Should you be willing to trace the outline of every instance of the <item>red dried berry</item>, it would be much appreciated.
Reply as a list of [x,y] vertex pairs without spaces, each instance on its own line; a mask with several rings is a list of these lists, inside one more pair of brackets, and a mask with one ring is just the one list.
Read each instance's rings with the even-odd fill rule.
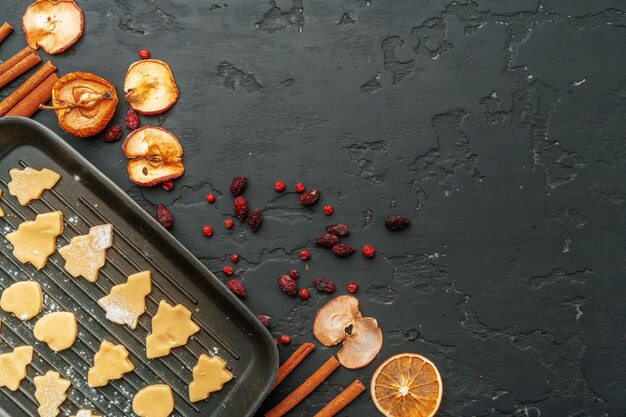
[[276,181],[273,186],[274,190],[278,192],[282,192],[285,188],[285,186],[284,182],[279,180],[280,181]]
[[248,215],[248,224],[252,232],[255,233],[258,231],[261,225],[262,221],[262,213],[260,209],[256,208],[252,210],[251,210],[249,214]]
[[355,293],[357,291],[358,287],[356,283],[354,282],[350,282],[352,283],[348,283],[346,286],[347,291],[351,293]]
[[233,268],[229,266],[225,266],[222,268],[222,272],[226,275],[229,276],[233,274],[234,272]]
[[330,225],[326,227],[327,232],[335,235],[339,237],[343,237],[349,233],[349,230],[347,226],[343,224],[336,224],[334,225]]
[[107,129],[103,138],[102,137],[102,142],[108,143],[116,141],[121,137],[122,133],[122,129],[120,125],[110,125]]
[[213,230],[211,226],[207,225],[205,225],[204,227],[203,225],[202,232],[203,234],[208,237],[211,237],[213,233]]
[[212,203],[215,201],[215,197],[214,194],[210,194],[212,193],[208,194],[207,193],[206,198],[207,202]]
[[315,241],[316,244],[324,247],[331,248],[339,243],[339,239],[336,235],[328,233],[317,237]]
[[295,297],[296,296],[297,288],[295,281],[288,275],[284,274],[282,274],[278,279],[278,283],[281,289],[286,293],[293,297]]
[[363,245],[362,252],[363,256],[367,258],[371,258],[373,257],[375,253],[375,249],[371,246],[369,245],[365,245],[364,247]]
[[248,211],[247,203],[244,197],[242,196],[238,196],[235,200],[233,205],[235,214],[236,214],[240,222],[243,222],[246,218]]
[[174,185],[173,181],[171,180],[167,180],[161,183],[161,184],[163,188],[167,191],[171,191],[173,189]]
[[140,49],[138,52],[138,56],[142,59],[148,59],[150,56],[149,51],[146,49]]
[[300,204],[304,206],[312,206],[318,200],[319,196],[319,191],[315,189],[311,190],[310,190],[303,192],[300,196]]
[[301,250],[299,253],[299,255],[300,259],[304,260],[308,260],[310,256],[309,252],[306,250]]
[[398,215],[390,215],[385,218],[385,223],[388,228],[395,231],[404,229],[408,226],[410,222],[408,218],[404,216]]
[[247,295],[245,288],[241,282],[237,280],[233,279],[227,282],[227,287],[236,295],[244,299]]
[[270,316],[266,315],[258,314],[256,314],[257,319],[267,328],[271,327],[270,326]]
[[294,187],[295,191],[299,193],[303,193],[305,190],[306,189],[303,183],[299,182],[297,182]]
[[332,247],[332,252],[336,255],[340,257],[344,257],[349,255],[353,253],[355,250],[353,247],[340,243]]
[[304,300],[308,299],[309,297],[309,293],[307,289],[305,288],[301,288],[298,293],[299,297]]
[[277,347],[278,345],[278,341],[275,337],[274,339],[274,342]]
[[293,269],[291,271],[290,269],[289,275],[292,279],[297,280],[299,277],[299,272],[297,270]]
[[335,290],[335,286],[332,280],[324,278],[312,278],[312,281],[315,286],[319,291],[327,293],[333,293]]
[[139,121],[138,116],[134,109],[131,107],[129,107],[126,113],[125,118],[125,125],[129,130],[133,131],[137,129],[139,125]]
[[230,261],[234,264],[238,263],[239,259],[239,255],[235,254],[231,254],[230,257]]
[[328,216],[332,215],[333,213],[333,207],[331,205],[327,205],[323,207],[324,214]]
[[280,342],[285,345],[290,344],[291,340],[290,336],[286,335],[281,335],[280,338]]
[[169,229],[173,226],[173,218],[171,212],[162,204],[158,204],[156,208],[156,219],[164,228]]
[[231,229],[233,226],[233,220],[229,219],[225,219],[227,220],[224,220],[224,225],[227,229]]
[[235,176],[231,182],[230,188],[229,188],[232,195],[236,197],[240,195],[244,190],[246,186],[247,182],[247,177],[245,176]]

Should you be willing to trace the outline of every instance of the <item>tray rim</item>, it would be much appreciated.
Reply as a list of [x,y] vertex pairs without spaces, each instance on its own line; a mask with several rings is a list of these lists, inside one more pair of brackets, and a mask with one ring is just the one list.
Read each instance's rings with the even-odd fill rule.
[[87,159],[56,133],[41,123],[32,119],[18,116],[2,116],[0,120],[0,127],[13,124],[26,126],[39,132],[74,159],[78,164],[91,172],[96,178],[114,191],[129,207],[136,215],[143,218],[153,230],[169,245],[175,250],[181,252],[193,266],[201,272],[201,278],[212,282],[223,297],[229,298],[246,318],[251,326],[261,335],[261,339],[271,356],[263,359],[270,361],[270,374],[260,392],[252,403],[248,413],[240,417],[251,417],[260,407],[270,392],[278,371],[279,361],[278,351],[275,347],[274,339],[268,331],[242,301],[233,294],[197,257],[169,232],[167,231],[135,201],[122,189]]

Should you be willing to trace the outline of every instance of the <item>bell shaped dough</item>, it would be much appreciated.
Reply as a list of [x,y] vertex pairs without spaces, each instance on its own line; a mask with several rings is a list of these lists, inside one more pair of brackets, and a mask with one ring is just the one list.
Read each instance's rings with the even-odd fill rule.
[[187,343],[189,337],[201,330],[191,319],[191,312],[186,308],[180,304],[173,307],[165,301],[161,301],[156,314],[152,319],[152,333],[147,336],[146,341],[146,351],[148,359],[166,356],[170,353],[172,348],[183,346]]
[[0,387],[4,386],[12,391],[16,391],[19,387],[20,382],[25,378],[27,373],[26,368],[31,363],[33,355],[33,348],[30,346],[22,346],[14,349],[13,352],[1,354],[0,357]]
[[193,380],[189,386],[189,398],[191,402],[201,401],[207,399],[210,393],[221,390],[226,382],[232,380],[233,376],[228,370],[226,362],[218,356],[210,357],[203,353],[199,358],[197,365],[193,369]]
[[125,347],[121,345],[114,345],[107,341],[103,341],[99,350],[94,357],[94,366],[88,370],[88,383],[92,388],[101,387],[107,385],[110,380],[118,379],[122,377],[124,373],[132,371],[135,368],[128,358],[129,354]]
[[56,211],[37,215],[34,221],[26,221],[20,224],[17,230],[6,235],[6,239],[13,245],[13,254],[21,263],[30,263],[38,269],[43,268],[47,261],[48,257],[54,253],[56,249],[56,239],[63,231],[63,220],[61,211]]
[[40,285],[35,281],[24,281],[18,282],[11,285],[3,291],[0,297],[0,308],[5,311],[13,314],[21,320],[29,320],[39,314],[41,310],[43,302],[43,294]]

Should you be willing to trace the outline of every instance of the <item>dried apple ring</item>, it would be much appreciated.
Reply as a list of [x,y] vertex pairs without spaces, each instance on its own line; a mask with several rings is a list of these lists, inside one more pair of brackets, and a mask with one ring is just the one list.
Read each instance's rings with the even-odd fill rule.
[[33,49],[40,47],[49,54],[57,54],[63,52],[76,42],[81,36],[83,32],[84,22],[82,11],[74,0],[38,0],[29,6],[23,16],[23,28],[28,46]]
[[152,115],[164,112],[174,105],[178,98],[179,92],[177,87],[170,67],[163,61],[154,59],[147,59],[132,63],[129,68],[125,77],[124,88],[126,99],[133,109],[139,113],[145,115]]

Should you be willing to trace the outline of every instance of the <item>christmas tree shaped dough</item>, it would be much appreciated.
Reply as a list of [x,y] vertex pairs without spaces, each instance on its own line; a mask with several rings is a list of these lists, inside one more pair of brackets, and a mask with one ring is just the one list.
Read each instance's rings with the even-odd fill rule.
[[56,417],[59,413],[59,408],[66,398],[66,392],[70,386],[70,382],[62,378],[58,372],[53,371],[49,371],[43,376],[38,376],[34,378],[35,392],[35,397],[40,405],[38,408],[39,417]]
[[16,391],[19,387],[20,382],[25,378],[27,373],[26,368],[32,361],[33,353],[33,348],[30,346],[22,346],[16,348],[10,353],[5,353],[0,355],[0,387],[4,386],[12,391]]
[[151,359],[168,355],[174,347],[184,346],[187,342],[189,337],[201,330],[191,319],[191,312],[186,308],[180,304],[173,307],[165,301],[161,301],[157,312],[152,321],[152,333],[147,336],[146,343],[146,348],[147,358]]
[[78,411],[75,416],[71,416],[74,417],[99,417],[101,416],[94,415],[91,410],[82,409]]
[[26,221],[20,224],[15,232],[10,233],[6,235],[6,239],[13,245],[13,254],[21,263],[30,263],[38,269],[43,268],[47,261],[48,257],[54,253],[56,249],[56,239],[63,231],[63,225],[62,212],[56,211],[38,215],[34,221]]
[[22,170],[14,168],[10,170],[11,181],[8,184],[9,193],[17,198],[22,207],[26,205],[32,200],[39,199],[46,189],[52,189],[61,178],[59,174],[51,170],[46,168],[38,170],[28,167]]
[[167,417],[174,411],[174,399],[172,391],[169,386],[162,384],[158,384],[145,387],[136,394],[133,400],[133,412],[140,417]]
[[106,318],[111,321],[118,324],[126,325],[132,329],[136,328],[140,316],[145,312],[146,308],[145,298],[151,291],[151,274],[148,270],[129,276],[127,282],[123,284],[116,285],[111,288],[110,294],[97,301],[106,310]]
[[94,357],[94,366],[88,370],[88,384],[93,388],[99,387],[107,385],[110,380],[118,379],[122,377],[124,373],[132,371],[135,368],[128,358],[129,354],[125,347],[121,345],[114,345],[107,341],[103,341],[99,350]]
[[65,270],[74,277],[81,276],[91,282],[96,282],[100,268],[104,266],[106,259],[106,250],[112,246],[113,232],[112,225],[106,224],[92,227],[87,235],[82,235],[72,238],[69,244],[59,249],[59,253],[65,260]]
[[197,365],[193,369],[193,380],[189,386],[189,398],[191,402],[194,402],[207,399],[210,393],[221,390],[226,382],[232,381],[233,375],[228,371],[226,362],[218,356],[210,357],[208,355],[202,354],[199,358]]
[[77,322],[74,314],[70,312],[53,312],[44,316],[37,321],[34,327],[34,335],[37,340],[47,343],[50,349],[56,352],[66,349],[72,346],[76,339],[77,333]]
[[13,314],[18,318],[22,320],[29,320],[39,314],[41,310],[43,302],[43,295],[40,285],[35,281],[23,281],[14,283],[3,291],[0,300],[0,308],[5,311]]

